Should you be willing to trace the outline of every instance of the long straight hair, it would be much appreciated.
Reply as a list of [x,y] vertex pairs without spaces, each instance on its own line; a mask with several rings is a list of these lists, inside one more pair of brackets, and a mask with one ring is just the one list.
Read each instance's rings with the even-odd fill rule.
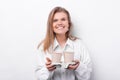
[[68,38],[72,40],[76,40],[77,38],[71,35],[70,34],[71,29],[72,25],[71,18],[69,12],[64,8],[60,7],[57,7],[53,8],[48,17],[47,26],[47,32],[45,38],[38,46],[38,49],[43,42],[43,48],[44,52],[49,51],[49,47],[52,45],[53,46],[54,41],[55,37],[55,33],[54,33],[52,25],[53,25],[53,18],[55,14],[55,13],[59,12],[63,12],[67,14],[67,16],[69,24],[69,30],[66,34],[66,38]]

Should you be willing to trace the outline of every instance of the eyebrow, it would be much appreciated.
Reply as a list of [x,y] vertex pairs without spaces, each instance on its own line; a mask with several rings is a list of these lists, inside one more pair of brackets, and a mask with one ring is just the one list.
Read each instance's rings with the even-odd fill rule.
[[[61,19],[68,19],[66,17],[62,17]],[[58,20],[56,18],[52,20]]]

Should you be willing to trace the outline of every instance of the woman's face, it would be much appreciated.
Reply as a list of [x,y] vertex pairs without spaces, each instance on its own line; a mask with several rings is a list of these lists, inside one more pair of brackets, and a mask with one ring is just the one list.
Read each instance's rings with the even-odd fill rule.
[[63,12],[59,12],[55,13],[55,14],[53,18],[53,30],[55,34],[56,32],[56,35],[65,35],[65,34],[69,29],[69,23],[67,14]]

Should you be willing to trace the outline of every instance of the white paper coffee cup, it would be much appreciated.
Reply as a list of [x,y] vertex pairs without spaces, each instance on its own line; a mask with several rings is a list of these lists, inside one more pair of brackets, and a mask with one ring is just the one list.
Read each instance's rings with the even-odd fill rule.
[[61,61],[62,53],[59,53],[55,52],[53,53],[52,54],[52,62],[53,64],[57,63],[61,63]]
[[74,52],[64,52],[64,63],[72,63],[74,59]]

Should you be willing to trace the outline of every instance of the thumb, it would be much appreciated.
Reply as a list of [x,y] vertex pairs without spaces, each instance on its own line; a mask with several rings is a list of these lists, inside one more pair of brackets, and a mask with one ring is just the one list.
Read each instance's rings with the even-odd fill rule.
[[80,63],[80,61],[78,60],[76,60],[76,63]]
[[50,58],[46,57],[46,60],[49,62],[51,62]]

